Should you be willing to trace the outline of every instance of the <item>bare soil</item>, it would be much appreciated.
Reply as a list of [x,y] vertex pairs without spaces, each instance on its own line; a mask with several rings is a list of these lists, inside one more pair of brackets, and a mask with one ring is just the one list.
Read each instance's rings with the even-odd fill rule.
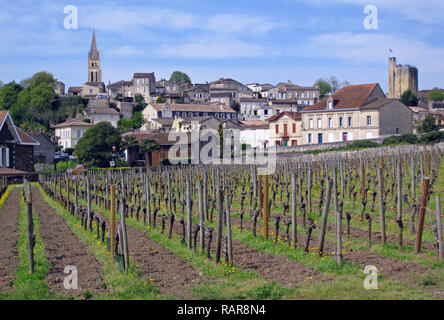
[[9,292],[13,290],[13,283],[15,279],[15,271],[20,261],[18,254],[17,243],[20,236],[19,231],[19,222],[18,220],[20,212],[19,199],[20,189],[14,188],[9,194],[0,213],[0,243],[2,247],[0,251],[0,292]]
[[[80,241],[70,229],[63,218],[55,212],[56,211],[45,202],[40,192],[36,187],[32,187],[33,210],[33,214],[38,214],[40,222],[40,236],[42,237],[50,265],[46,280],[52,292],[61,295],[67,295],[71,297],[81,297],[87,291],[94,295],[99,295],[104,293],[103,265],[95,257],[90,251],[88,245]],[[78,290],[68,290],[64,288],[64,280],[67,275],[63,273],[65,267],[71,265],[76,266],[78,273]]]

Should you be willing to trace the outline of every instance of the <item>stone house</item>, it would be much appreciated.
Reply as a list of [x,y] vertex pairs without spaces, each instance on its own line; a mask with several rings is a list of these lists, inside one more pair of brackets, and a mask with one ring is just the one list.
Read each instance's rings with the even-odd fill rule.
[[200,86],[194,86],[190,88],[184,90],[184,102],[187,103],[204,103],[208,101],[210,97],[210,93],[209,89],[204,86],[198,85]]
[[79,119],[75,119],[62,123],[58,124],[54,126],[55,132],[55,136],[58,140],[58,145],[62,146],[63,149],[70,148],[75,148],[79,140],[84,134],[89,127],[94,126],[90,123],[85,122]]
[[307,107],[305,110],[301,111],[302,117],[302,122],[303,144],[320,144],[325,143],[347,141],[371,139],[398,134],[409,134],[413,132],[413,111],[396,99],[387,99],[378,83],[373,84],[353,85],[348,86],[341,89],[327,99],[325,99],[312,106]]
[[281,146],[281,147],[302,145],[302,117],[301,113],[285,111],[273,116],[268,119],[269,125],[269,145],[272,146]]
[[234,99],[243,98],[252,98],[253,96],[253,92],[250,88],[243,84],[235,80],[228,78],[220,78],[220,79],[209,83],[210,88],[210,92],[217,91],[217,89],[222,89],[231,91],[234,93],[233,96]]
[[34,171],[34,147],[39,146],[39,142],[34,139],[15,125],[11,117],[7,111],[0,111],[0,175]]
[[268,147],[270,138],[269,121],[241,121],[240,132],[240,143],[248,145],[254,148],[258,148],[260,149]]
[[271,88],[268,95],[269,99],[276,100],[281,100],[293,102],[300,106],[307,106],[312,105],[318,102],[320,97],[320,92],[318,88],[309,86],[302,86],[296,85],[288,81],[287,83],[283,82],[276,85],[276,87]]
[[219,104],[172,104],[166,103],[162,104],[154,103],[150,103],[142,112],[144,117],[147,122],[149,122],[153,119],[162,118],[191,117],[204,117],[213,116],[220,119],[237,119],[237,114],[234,110],[229,107],[225,105]]
[[106,96],[102,97],[98,96],[97,99],[93,99],[89,100],[87,105],[84,111],[84,115],[91,120],[91,124],[96,124],[102,122],[109,122],[113,127],[117,128],[117,123],[120,119],[120,113],[115,109],[110,107],[110,103],[108,98]]
[[242,120],[251,121],[263,121],[267,119],[274,114],[273,109],[270,105],[267,99],[240,98],[240,113],[239,115]]

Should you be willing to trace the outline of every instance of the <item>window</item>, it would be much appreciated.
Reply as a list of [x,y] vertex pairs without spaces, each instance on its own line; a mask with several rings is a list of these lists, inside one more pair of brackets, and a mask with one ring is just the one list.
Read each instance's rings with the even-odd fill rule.
[[302,98],[305,98],[305,93],[303,91],[302,96]]
[[285,93],[280,93],[280,99],[284,99],[285,97]]
[[288,94],[288,98],[290,98],[291,100],[292,96],[291,92],[290,91]]
[[268,115],[268,110],[266,108],[264,111],[264,115]]
[[348,127],[351,127],[352,125],[352,117],[348,117]]
[[311,129],[315,128],[314,127],[313,119],[309,119],[309,128]]
[[399,128],[395,128],[395,134],[399,134]]
[[321,128],[322,126],[322,119],[320,118],[317,119],[317,124],[318,128]]
[[92,94],[93,92],[92,88],[91,90],[90,88],[89,93]]
[[76,130],[75,138],[76,137],[77,138],[81,138],[82,136],[81,130]]
[[297,140],[291,140],[291,146],[297,146]]
[[367,126],[371,126],[371,116],[367,116]]
[[333,110],[333,99],[331,98],[329,98],[327,102],[327,108],[331,110],[332,108]]
[[312,135],[310,132],[307,137],[308,143],[312,143]]
[[339,127],[343,127],[343,119],[341,116],[339,119]]
[[332,118],[328,118],[328,128],[332,128],[333,127]]
[[279,126],[277,123],[275,126],[275,133],[278,134],[279,132]]
[[293,123],[292,126],[293,133],[296,133],[296,123]]

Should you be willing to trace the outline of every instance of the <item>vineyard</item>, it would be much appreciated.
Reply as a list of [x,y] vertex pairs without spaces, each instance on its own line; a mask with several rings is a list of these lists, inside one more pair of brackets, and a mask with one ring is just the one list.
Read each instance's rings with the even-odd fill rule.
[[[260,176],[255,165],[187,166],[164,166],[126,170],[91,170],[74,174],[40,175],[39,182],[7,186],[5,181],[1,182],[0,219],[0,239],[3,246],[0,255],[0,299],[359,299],[444,299],[444,268],[442,238],[442,208],[444,204],[444,144],[424,147],[404,146],[347,152],[328,152],[317,155],[285,155],[278,157],[275,174]],[[78,280],[78,289],[66,289],[66,279],[70,273],[66,266],[74,266]]]

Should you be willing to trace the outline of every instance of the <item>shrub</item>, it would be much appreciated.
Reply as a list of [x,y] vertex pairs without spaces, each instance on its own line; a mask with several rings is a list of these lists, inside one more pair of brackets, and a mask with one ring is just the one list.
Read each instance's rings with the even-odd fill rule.
[[419,140],[420,143],[425,144],[432,144],[442,142],[444,142],[444,132],[436,131],[435,131],[423,135]]
[[70,160],[68,161],[62,161],[57,163],[56,166],[56,171],[59,172],[65,172],[69,169],[73,169],[75,168],[77,164],[75,161]]
[[383,145],[386,146],[395,145],[403,143],[412,144],[417,144],[418,142],[418,138],[416,135],[412,134],[404,134],[406,135],[398,136],[392,136],[387,138],[383,140]]

